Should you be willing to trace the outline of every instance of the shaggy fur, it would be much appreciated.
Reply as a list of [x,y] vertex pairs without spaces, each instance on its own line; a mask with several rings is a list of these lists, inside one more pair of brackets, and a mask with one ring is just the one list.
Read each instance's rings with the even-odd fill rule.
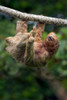
[[39,66],[44,66],[49,60],[57,51],[59,46],[59,42],[57,37],[55,33],[53,32],[50,33],[44,41],[44,42],[41,40],[42,34],[44,31],[44,23],[41,23],[39,22],[36,28],[34,26],[32,31],[28,33],[27,30],[27,21],[18,21],[17,24],[16,30],[17,34],[13,37],[10,37],[6,38],[6,40],[9,44],[9,45],[6,49],[16,60],[24,65],[29,66],[36,66],[34,67]]

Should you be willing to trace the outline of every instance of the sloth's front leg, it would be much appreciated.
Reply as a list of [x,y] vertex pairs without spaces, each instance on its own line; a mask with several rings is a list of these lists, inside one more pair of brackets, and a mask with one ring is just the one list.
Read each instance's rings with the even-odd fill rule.
[[[14,37],[8,37],[8,38],[6,38],[6,42],[9,44],[6,49],[15,59],[20,60],[21,59],[21,55],[24,55],[24,52],[25,52],[25,48],[23,48],[24,46],[22,46],[22,49],[20,49],[18,48],[18,45],[20,45],[21,40],[23,45],[23,41],[24,41],[29,38],[29,34],[27,33],[27,21],[19,21],[17,22],[17,26],[16,26],[16,35]],[[22,40],[24,40],[22,41]]]
[[[16,45],[21,41],[22,37],[25,38],[22,36],[27,33],[27,21],[17,21],[16,30],[16,35],[14,37],[10,37],[6,38],[6,42],[10,44],[8,45]],[[26,36],[27,35],[25,35],[25,36]]]
[[6,38],[6,40],[9,44],[9,45],[6,49],[16,60],[22,63],[24,63],[28,57],[29,55],[30,57],[32,50],[33,52],[32,46],[34,41],[34,37],[36,32],[35,31],[36,28],[32,28],[34,29],[29,33],[27,33],[27,21],[19,21],[17,22],[17,26],[16,30],[17,34],[13,37],[10,37]]

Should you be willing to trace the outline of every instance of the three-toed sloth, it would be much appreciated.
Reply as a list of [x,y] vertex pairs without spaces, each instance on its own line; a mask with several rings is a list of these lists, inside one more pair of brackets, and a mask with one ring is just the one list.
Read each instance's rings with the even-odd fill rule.
[[45,40],[43,42],[41,39],[42,35],[44,31],[44,23],[39,22],[37,26],[38,27],[33,27],[33,31],[32,29],[29,33],[27,30],[28,25],[26,24],[29,22],[25,21],[18,21],[17,24],[16,30],[17,34],[13,37],[10,37],[6,38],[6,40],[9,44],[9,45],[6,49],[16,60],[24,65],[29,66],[37,67],[38,65],[38,67],[42,66],[46,66],[45,65],[49,60],[50,59],[51,59],[53,55],[57,52],[59,46],[59,42],[57,37],[55,33],[53,32],[49,33]]

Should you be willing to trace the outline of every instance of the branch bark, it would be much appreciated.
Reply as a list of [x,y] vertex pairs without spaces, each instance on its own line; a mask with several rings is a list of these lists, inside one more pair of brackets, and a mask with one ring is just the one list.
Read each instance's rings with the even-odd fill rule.
[[48,16],[37,15],[24,13],[16,10],[12,9],[2,6],[0,6],[0,12],[2,12],[10,15],[11,16],[22,19],[22,20],[26,20],[37,21],[42,22],[48,24],[54,24],[58,25],[67,26],[67,20],[59,18],[47,17]]

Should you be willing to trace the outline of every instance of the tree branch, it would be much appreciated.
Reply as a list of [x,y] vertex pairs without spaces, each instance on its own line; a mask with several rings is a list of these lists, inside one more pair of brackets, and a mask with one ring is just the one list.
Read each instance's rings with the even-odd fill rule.
[[48,24],[54,24],[58,25],[67,26],[67,20],[59,18],[60,19],[56,18],[50,17],[39,15],[29,14],[25,13],[12,9],[2,6],[0,6],[0,12],[2,12],[10,15],[11,16],[22,19],[22,20],[26,20],[37,21],[42,22]]

